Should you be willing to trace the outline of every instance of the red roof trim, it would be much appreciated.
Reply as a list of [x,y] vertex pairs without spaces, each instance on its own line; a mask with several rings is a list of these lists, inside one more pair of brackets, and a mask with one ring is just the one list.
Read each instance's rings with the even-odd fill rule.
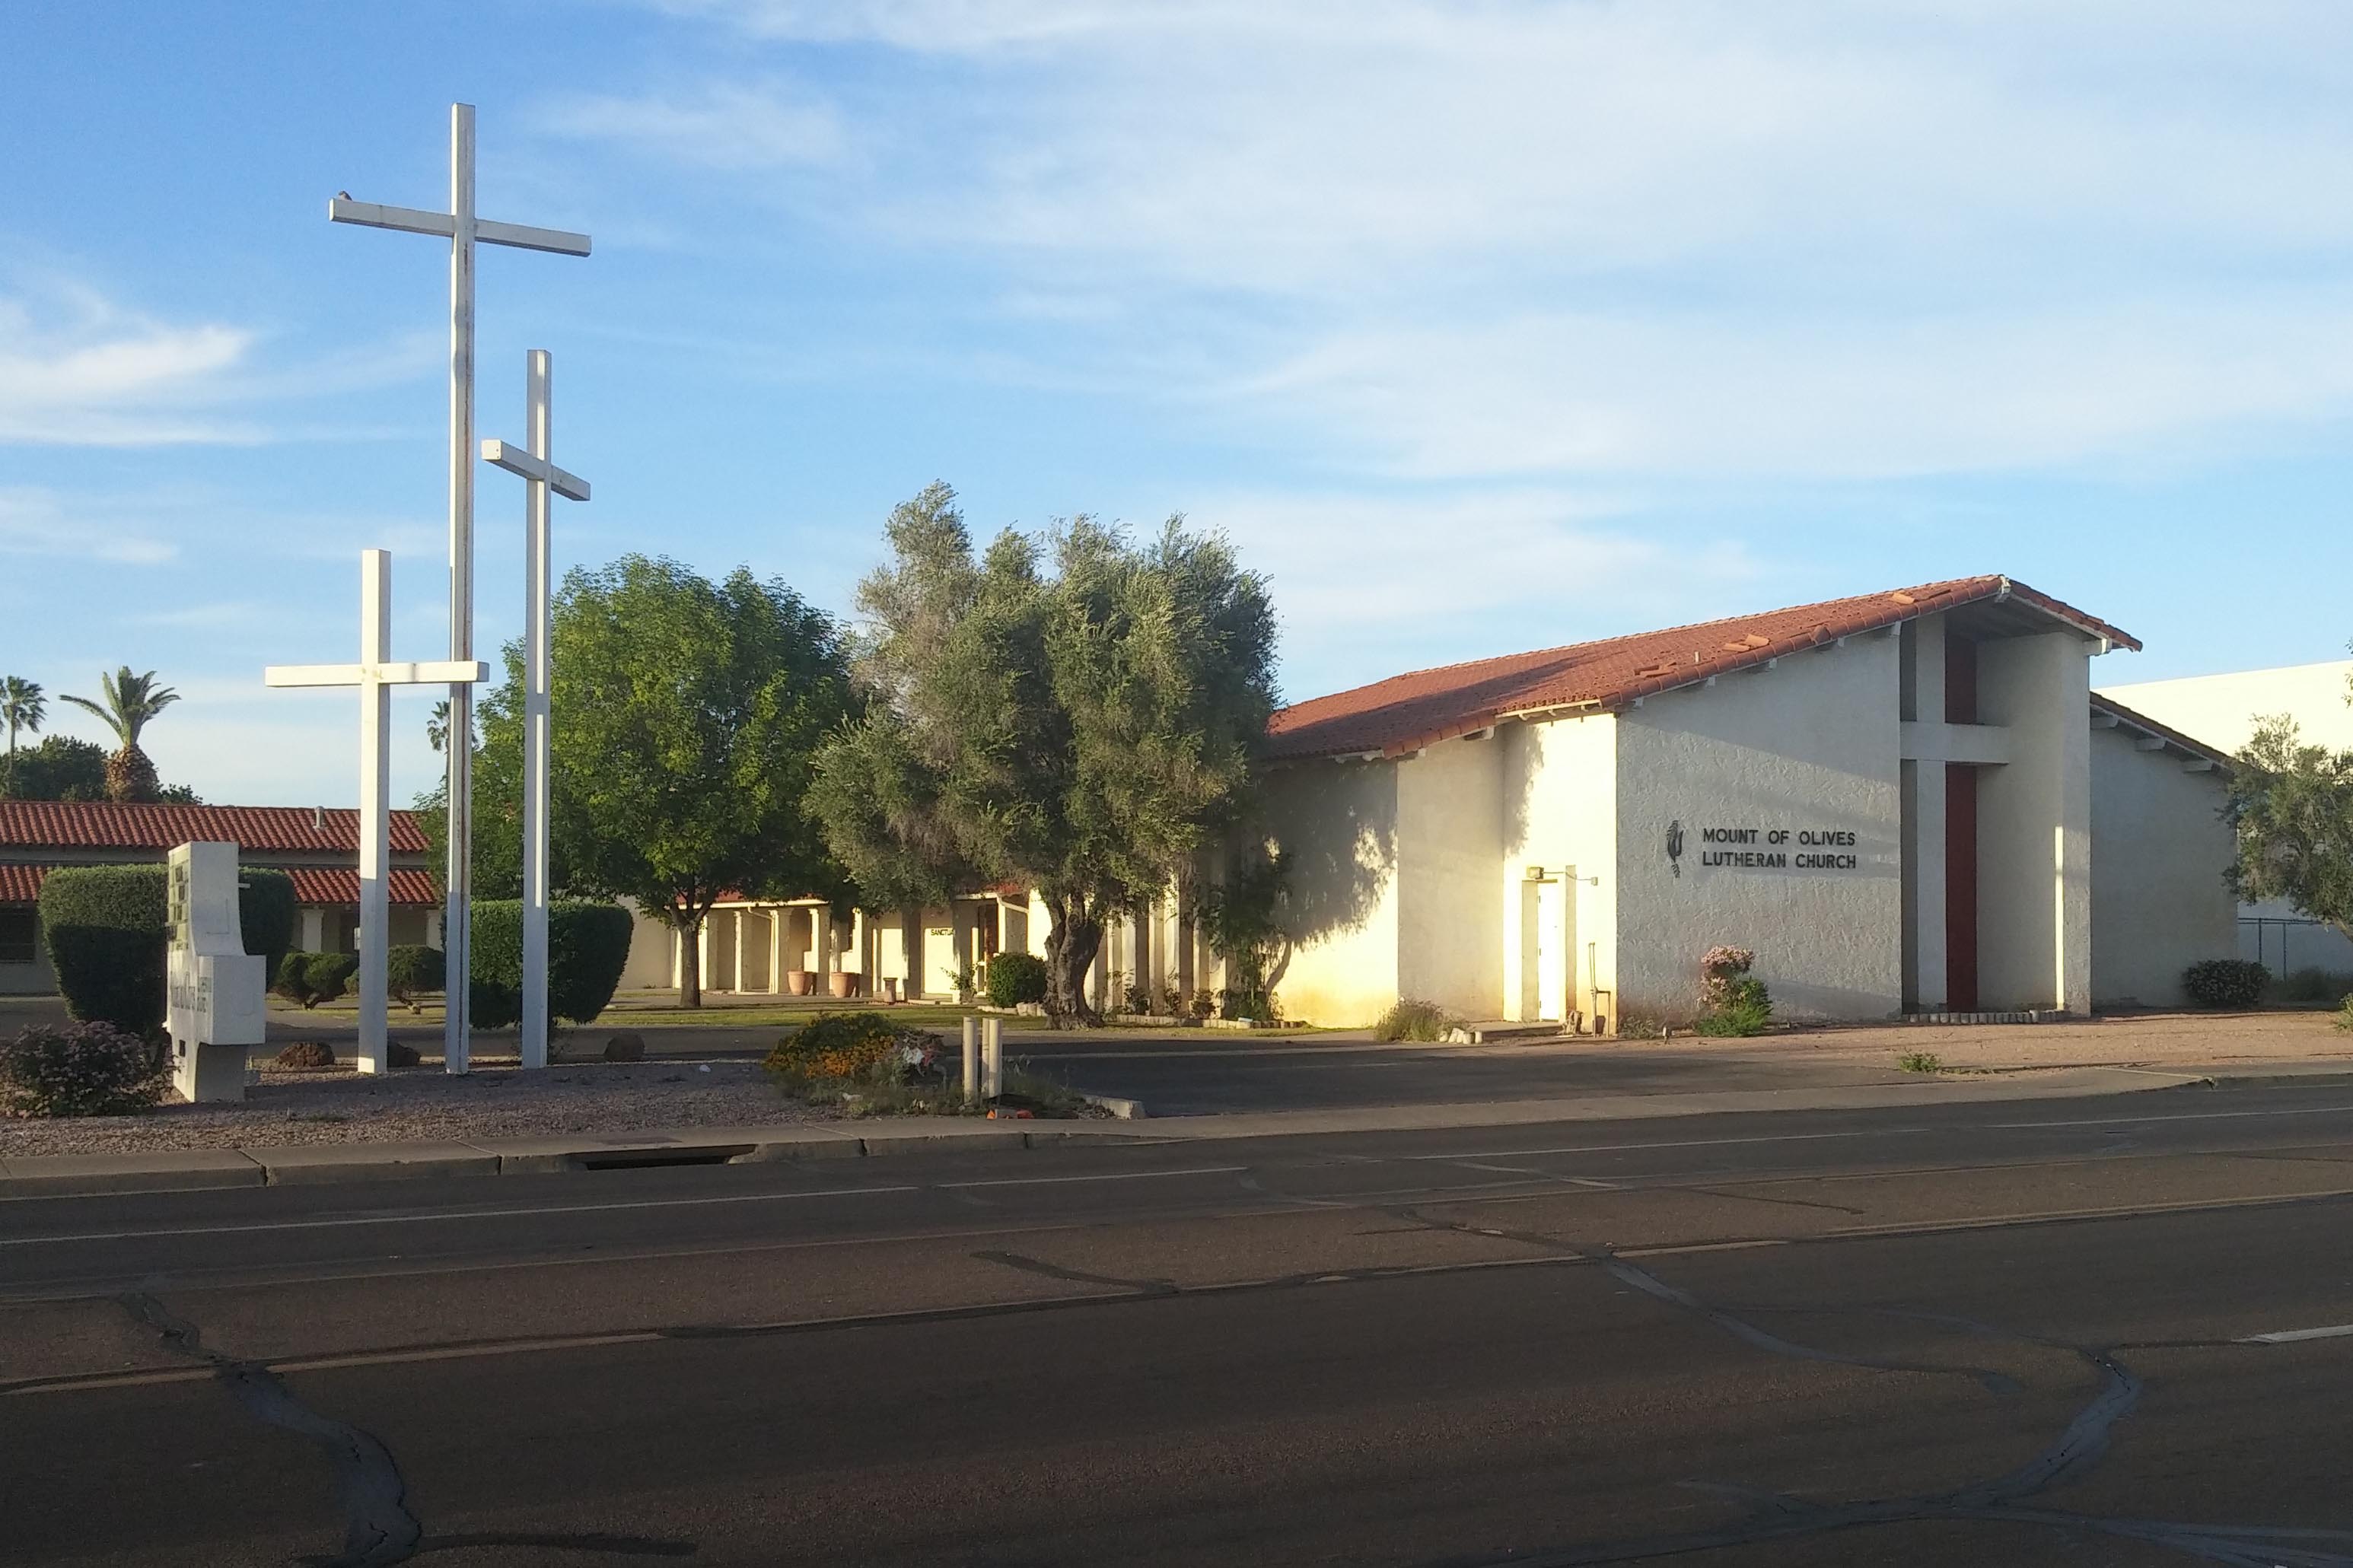
[[1985,575],[1418,671],[1285,708],[1269,721],[1270,754],[1276,759],[1406,755],[1425,746],[1480,731],[1508,716],[1581,709],[1607,712],[1623,710],[1646,697],[1733,671],[1758,668],[1779,657],[1972,603],[2015,601],[2089,636],[2137,650],[2140,642],[2112,625],[2004,576]]
[[[282,868],[292,881],[297,906],[356,907],[358,900],[358,876],[355,868]],[[38,891],[47,876],[59,866],[0,863],[0,906],[37,903]],[[396,907],[438,907],[442,901],[429,872],[413,868],[394,868],[389,874],[389,900]]]
[[[187,841],[233,841],[245,852],[326,852],[357,855],[358,813],[352,809],[78,802],[0,801],[0,846],[37,848],[91,848],[163,851]],[[391,811],[391,847],[396,853],[424,854],[429,847],[417,812]]]

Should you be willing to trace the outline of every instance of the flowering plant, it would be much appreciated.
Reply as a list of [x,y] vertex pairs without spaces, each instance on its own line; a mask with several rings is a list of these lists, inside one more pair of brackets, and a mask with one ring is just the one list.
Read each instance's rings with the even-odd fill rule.
[[111,1024],[95,1021],[64,1026],[31,1025],[0,1050],[0,1110],[20,1117],[91,1116],[131,1113],[148,1109],[163,1088],[150,1049],[140,1037]]
[[1703,1006],[1709,1009],[1720,1008],[1732,1000],[1737,988],[1736,983],[1749,973],[1755,961],[1753,950],[1725,945],[1719,945],[1709,950],[1703,957],[1700,963],[1702,980],[1700,1000]]

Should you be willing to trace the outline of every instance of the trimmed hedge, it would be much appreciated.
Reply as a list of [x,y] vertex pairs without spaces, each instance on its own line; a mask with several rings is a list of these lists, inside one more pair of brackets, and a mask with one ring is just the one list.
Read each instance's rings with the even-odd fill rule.
[[356,953],[299,951],[287,953],[278,968],[271,988],[277,994],[296,1002],[307,1010],[322,1003],[334,1000],[344,994],[359,965]]
[[[635,923],[628,910],[618,904],[582,900],[553,900],[549,913],[549,1011],[552,1016],[577,1026],[592,1022],[609,1003],[626,966]],[[472,977],[477,985],[491,984],[519,996],[522,984],[522,904],[520,900],[481,900],[473,905]],[[485,1027],[504,1026],[482,1023],[482,1009],[475,1006],[476,1022]]]
[[1044,1002],[1049,989],[1048,967],[1043,958],[1022,952],[999,952],[987,961],[987,988],[989,1004],[1001,1009]]
[[407,1005],[412,1012],[419,1011],[418,996],[443,991],[446,973],[445,956],[440,949],[421,945],[399,945],[387,950],[387,988],[390,997]]
[[2269,971],[2262,963],[2237,959],[2212,959],[2191,964],[2183,973],[2185,993],[2193,1003],[2202,1006],[2229,1009],[2247,1009],[2258,1005],[2270,983]]
[[[69,1012],[76,1020],[110,1023],[141,1036],[160,1028],[164,1021],[168,921],[168,872],[164,864],[59,868],[48,874],[40,889],[39,909],[44,938]],[[291,943],[295,907],[292,879],[281,871],[240,867],[240,925],[245,951],[263,956],[273,976]]]

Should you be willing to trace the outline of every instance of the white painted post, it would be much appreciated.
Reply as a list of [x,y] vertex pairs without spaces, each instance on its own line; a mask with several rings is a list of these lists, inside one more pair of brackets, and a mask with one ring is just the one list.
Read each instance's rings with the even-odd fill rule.
[[983,1089],[986,1098],[993,1102],[1003,1094],[1003,1019],[991,1016],[984,1022],[984,1052]]
[[[361,696],[360,755],[361,772],[357,854],[360,887],[360,988],[356,1067],[363,1073],[381,1072],[386,1068],[389,820],[389,687],[403,684],[448,684],[456,691],[487,678],[487,668],[478,662],[446,661],[396,664],[390,659],[391,584],[388,552],[362,551],[361,658],[357,664],[269,667],[263,676],[270,687],[354,686]],[[323,928],[305,910],[306,941],[323,942]],[[453,1006],[463,987],[462,972],[452,967],[448,977]]]
[[[443,214],[334,197],[328,204],[331,221],[434,236],[449,239],[449,650],[452,663],[472,660],[475,245],[482,242],[585,258],[591,251],[588,236],[480,219],[477,216],[475,109],[458,102],[450,113],[450,207]],[[444,1060],[450,1074],[462,1074],[470,1066],[469,980],[470,975],[471,727],[470,686],[455,683],[450,687],[447,786],[448,851],[443,941],[448,976]]]
[[551,544],[552,500],[557,495],[585,502],[589,497],[589,484],[552,463],[552,361],[547,350],[531,350],[526,356],[526,450],[518,453],[501,440],[483,440],[481,458],[525,478],[524,754],[522,945],[522,963],[519,1057],[523,1068],[543,1068],[547,1062],[548,1030],[549,776],[552,754]]
[[978,1047],[979,1021],[976,1016],[966,1016],[962,1022],[962,1081],[964,1099],[969,1104],[980,1097]]

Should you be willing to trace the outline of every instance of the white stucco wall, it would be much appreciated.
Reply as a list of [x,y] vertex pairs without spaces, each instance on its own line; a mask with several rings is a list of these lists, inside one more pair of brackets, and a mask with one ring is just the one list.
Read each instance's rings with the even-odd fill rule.
[[[2353,748],[2353,706],[2348,706],[2348,680],[2353,680],[2353,659],[2099,688],[2122,704],[2221,750],[2236,752],[2251,738],[2259,718],[2285,713],[2295,718],[2305,739],[2337,749]],[[2333,928],[2307,923],[2307,917],[2282,900],[2242,906],[2237,955],[2266,963],[2277,974],[2313,967],[2341,974],[2353,974],[2353,944]],[[2263,925],[2262,921],[2294,922]]]
[[2099,689],[2125,706],[2224,752],[2237,752],[2252,736],[2259,718],[2285,713],[2294,717],[2307,740],[2337,749],[2353,748],[2353,706],[2348,706],[2348,679],[2353,679],[2353,659],[2150,682],[2100,686]]
[[[1900,1011],[1903,986],[1899,654],[1896,638],[1878,634],[1780,658],[1777,667],[1654,697],[1618,720],[1616,973],[1622,1013],[1680,1018],[1695,1010],[1699,957],[1716,943],[1750,947],[1780,1016],[1878,1019]],[[1703,863],[1717,850],[1785,855],[1778,868]],[[1757,842],[1727,846],[1707,842],[1708,828],[1757,829]],[[1852,868],[1800,868],[1799,856],[1852,855]],[[1680,876],[1665,852],[1671,823],[1683,827]],[[1802,834],[1852,833],[1852,845],[1804,843]]]
[[1269,832],[1290,858],[1290,897],[1299,922],[1291,952],[1271,979],[1285,1016],[1328,1026],[1361,1026],[1379,1017],[1399,996],[1399,935],[1398,879],[1398,763],[1385,761],[1339,763],[1313,759],[1272,770],[1267,784]]
[[1501,996],[1504,924],[1493,890],[1500,849],[1504,751],[1496,735],[1443,741],[1397,764],[1398,994],[1436,1003],[1460,1016],[1480,1019],[1495,1016]]
[[1492,873],[1500,939],[1499,1015],[1506,1019],[1533,1019],[1535,980],[1526,970],[1530,942],[1522,922],[1529,868],[1542,868],[1548,877],[1567,879],[1569,1011],[1615,1016],[1616,965],[1617,719],[1606,714],[1504,725],[1498,731],[1502,782],[1498,820],[1502,864]]
[[2091,1008],[2091,872],[2088,643],[2071,632],[1983,641],[1978,649],[1978,717],[1983,723],[2009,727],[2010,759],[2005,765],[1978,770],[1978,1006],[1989,1010],[2063,1007],[2080,1014]]
[[2092,860],[2092,996],[2094,1005],[2182,1004],[2181,972],[2197,961],[2237,955],[2237,903],[2222,879],[2234,857],[2232,835],[2219,815],[2226,791],[2221,771],[2189,772],[2179,752],[2138,750],[2133,731],[2094,728],[2090,733]]

